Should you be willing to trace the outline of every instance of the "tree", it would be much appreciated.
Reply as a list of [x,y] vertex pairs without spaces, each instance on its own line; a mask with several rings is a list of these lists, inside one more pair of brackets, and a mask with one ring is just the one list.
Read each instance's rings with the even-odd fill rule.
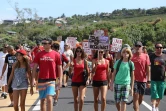
[[64,13],[61,15],[61,18],[65,18],[66,17]]

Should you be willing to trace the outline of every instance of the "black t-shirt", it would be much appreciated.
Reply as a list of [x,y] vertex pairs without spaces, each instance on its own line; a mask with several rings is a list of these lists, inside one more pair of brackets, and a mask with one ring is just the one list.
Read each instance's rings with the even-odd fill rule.
[[16,55],[13,55],[7,54],[5,58],[5,63],[9,64],[8,65],[8,71],[7,73],[9,76],[12,70],[12,66],[15,61],[16,63]]
[[165,73],[166,61],[166,55],[164,54],[163,54],[160,56],[156,56],[155,54],[151,54],[150,56],[151,68],[151,80],[154,81],[164,81],[165,77]]

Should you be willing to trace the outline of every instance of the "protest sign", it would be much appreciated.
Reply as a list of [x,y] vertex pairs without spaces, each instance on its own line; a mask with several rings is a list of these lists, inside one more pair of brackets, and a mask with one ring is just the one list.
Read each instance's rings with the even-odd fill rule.
[[67,37],[66,42],[70,47],[71,48],[76,48],[76,41],[77,43],[76,39],[78,38],[74,37]]
[[85,41],[83,42],[82,43],[82,44],[84,51],[87,55],[91,55],[91,49],[89,48],[89,44],[87,40],[87,42]]
[[104,36],[97,37],[92,35],[92,36],[89,37],[89,48],[95,50],[100,50],[98,49],[105,50],[109,50],[110,45],[109,44],[109,38],[110,37]]
[[111,51],[114,52],[119,52],[121,50],[122,46],[122,39],[114,38],[113,37],[112,42]]
[[60,44],[60,53],[62,54],[64,51],[64,41],[61,41]]
[[104,36],[108,36],[108,30],[103,29],[101,30],[95,30],[94,32],[94,36],[97,37]]

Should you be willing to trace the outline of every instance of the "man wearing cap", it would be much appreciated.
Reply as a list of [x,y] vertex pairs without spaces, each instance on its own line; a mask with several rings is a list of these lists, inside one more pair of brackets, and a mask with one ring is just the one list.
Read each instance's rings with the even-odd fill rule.
[[[2,74],[0,78],[1,79],[4,75],[4,73],[8,65],[7,79],[7,83],[8,81],[12,70],[12,66],[15,61],[16,63],[16,50],[15,52],[13,45],[12,47],[11,45],[7,47],[8,54],[7,54],[5,58],[5,62],[2,70]],[[11,84],[9,84],[8,88],[9,98],[10,96],[11,104],[10,103],[9,107],[13,107],[13,90],[11,86]]]
[[[63,53],[67,58],[69,61],[70,63],[73,59],[73,53],[71,49],[70,51],[70,48],[68,44],[66,43],[64,46],[64,53]],[[63,76],[63,80],[64,84],[63,82],[63,87],[66,87],[67,85],[68,79],[69,73],[68,75],[69,71],[69,69],[68,67],[65,71],[64,69]],[[64,65],[66,65],[65,62]]]
[[150,60],[148,55],[144,53],[142,53],[142,46],[143,46],[141,42],[139,41],[138,40],[135,44],[135,54],[134,52],[133,56],[131,60],[134,62],[135,68],[134,72],[135,76],[134,89],[133,101],[134,109],[135,111],[139,111],[139,107],[143,100],[143,96],[145,92],[146,87],[149,88],[150,86]]
[[[61,82],[62,80],[61,76],[62,72],[62,65],[59,53],[51,49],[52,41],[51,39],[45,38],[42,42],[44,49],[44,50],[40,52],[35,56],[34,63],[34,67],[32,73],[33,75],[32,80],[32,82],[34,86],[36,82],[35,80],[35,76],[37,67],[39,66],[39,75],[38,82],[39,98],[41,103],[40,106],[41,111],[46,111],[46,107],[47,109],[47,111],[53,111],[52,100],[52,96],[55,95],[55,81],[57,76],[59,75],[60,79],[59,87],[61,86]],[[47,106],[46,104],[47,101]]]

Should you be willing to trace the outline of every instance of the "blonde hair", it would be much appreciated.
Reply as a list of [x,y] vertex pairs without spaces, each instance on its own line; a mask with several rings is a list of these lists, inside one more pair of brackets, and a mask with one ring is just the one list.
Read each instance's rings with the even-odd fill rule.
[[131,59],[133,55],[130,48],[126,47],[124,47],[121,52],[121,57],[123,60],[123,53],[126,52],[129,54],[129,59],[128,57],[129,61]]

